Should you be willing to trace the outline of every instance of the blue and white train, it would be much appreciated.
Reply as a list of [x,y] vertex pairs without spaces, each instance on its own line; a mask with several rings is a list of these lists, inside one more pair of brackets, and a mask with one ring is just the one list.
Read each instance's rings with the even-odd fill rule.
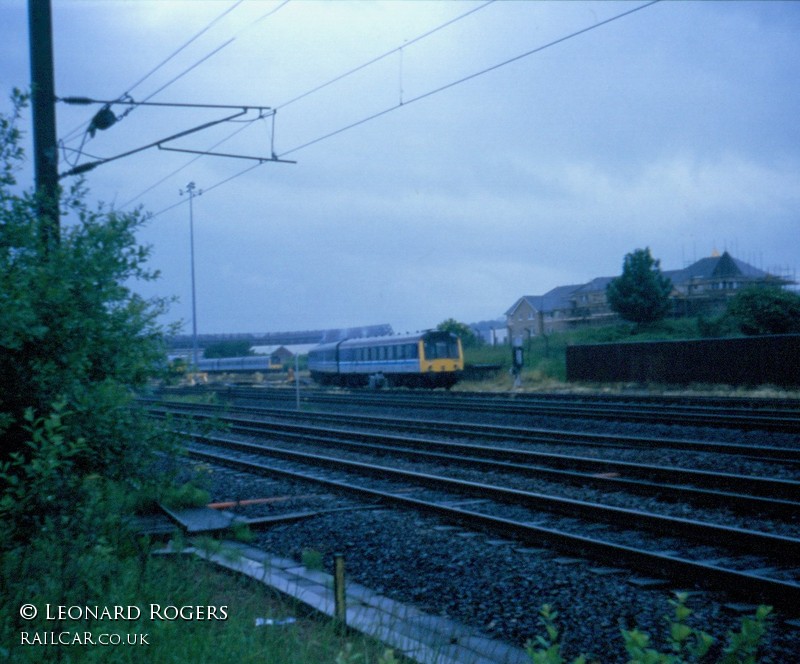
[[452,333],[441,331],[429,331],[420,333],[394,336],[347,339],[338,342],[322,344],[308,352],[308,366],[312,379],[321,384],[359,387],[369,385],[379,385],[418,387],[452,387],[460,378],[464,367],[463,352],[460,339]]
[[198,360],[197,367],[197,371],[208,373],[240,373],[263,372],[277,372],[283,369],[282,364],[277,356],[261,355],[223,358],[205,358]]

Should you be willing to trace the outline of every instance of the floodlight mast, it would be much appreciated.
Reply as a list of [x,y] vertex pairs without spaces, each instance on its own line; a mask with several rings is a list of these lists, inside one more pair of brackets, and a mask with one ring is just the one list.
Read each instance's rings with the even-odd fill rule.
[[180,195],[187,194],[189,198],[190,224],[190,250],[191,272],[192,315],[192,339],[193,371],[197,372],[198,362],[198,349],[197,326],[195,275],[194,239],[193,226],[193,198],[202,194],[202,190],[196,188],[195,182],[191,181],[186,185],[185,189],[180,190]]

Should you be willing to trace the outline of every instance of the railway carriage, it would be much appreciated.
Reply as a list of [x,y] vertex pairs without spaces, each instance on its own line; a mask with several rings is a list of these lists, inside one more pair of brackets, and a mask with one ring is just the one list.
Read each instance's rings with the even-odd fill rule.
[[440,331],[428,331],[421,333],[394,336],[350,339],[318,346],[309,352],[308,365],[312,378],[319,383],[352,386],[381,385],[419,387],[451,387],[460,379],[464,364],[460,339],[452,333]]
[[281,371],[283,367],[279,357],[275,356],[261,355],[254,356],[235,357],[225,358],[205,358],[198,360],[197,369],[202,372],[213,373],[221,372],[230,373],[271,372],[276,372]]

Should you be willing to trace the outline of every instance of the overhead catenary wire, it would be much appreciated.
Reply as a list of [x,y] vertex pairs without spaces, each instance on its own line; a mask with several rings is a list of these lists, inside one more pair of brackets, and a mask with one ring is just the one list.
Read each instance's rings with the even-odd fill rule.
[[[402,53],[403,49],[432,35],[450,26],[484,8],[494,3],[497,0],[490,0],[467,11],[407,41],[401,46],[394,48],[311,89],[275,107],[276,111],[313,94],[386,58],[398,51]],[[148,187],[125,203],[120,207],[125,208],[205,155],[198,155]],[[232,138],[245,128],[240,128],[206,149],[210,151]],[[276,8],[262,16],[247,27],[251,27],[268,16],[277,11],[287,4],[290,0],[284,0],[284,2]],[[273,126],[272,143],[274,146],[274,114],[273,117]],[[248,168],[243,173],[252,169]]]
[[[190,38],[132,85],[127,87],[127,91],[117,97],[118,100],[124,99],[135,89],[163,67],[190,45],[209,30],[217,23],[240,5],[245,0],[237,0],[234,4],[219,15],[207,24],[198,32]],[[89,123],[85,122],[72,130],[64,137],[63,141],[69,140],[80,131],[84,130]],[[205,55],[204,60],[209,57]]]
[[132,85],[128,89],[121,97],[128,95],[136,88],[175,57],[192,43],[214,26],[214,25],[244,2],[244,0],[237,0],[234,4],[210,22],[202,29],[177,49],[160,63]]
[[[233,36],[176,76],[143,99],[142,102],[146,102],[159,93],[190,72],[217,53],[235,41],[238,36],[264,19],[278,11],[290,2],[290,0],[284,0],[279,6],[274,8],[267,12],[238,31]],[[244,0],[239,0],[234,7],[230,8],[226,14],[240,4]],[[125,113],[130,113],[131,108]]]
[[[619,20],[659,3],[662,0],[653,0],[568,34],[498,63],[406,100],[332,131],[278,154],[277,157],[282,158],[360,126],[420,100],[428,98],[508,65],[526,58]],[[262,165],[258,163],[245,169],[206,189],[207,192],[233,180]],[[182,201],[150,215],[156,217],[180,205]]]
[[312,89],[276,106],[276,109],[281,109],[294,103],[368,67],[398,52],[402,53],[404,49],[446,28],[495,2],[497,0],[488,0],[488,1],[460,15],[455,17],[416,37],[407,41],[401,46],[396,47],[364,63],[313,88]]
[[[125,117],[142,103],[147,101],[182,78],[235,41],[239,35],[286,6],[292,0],[283,0],[278,6],[271,9],[240,29],[231,37],[185,69],[143,99],[129,107],[121,117]],[[117,102],[131,99],[130,92],[166,64],[223,18],[239,6],[245,0],[239,0],[213,20],[138,81],[125,92],[117,98]],[[77,132],[83,130],[81,146],[77,151],[78,155],[86,141],[86,128],[91,123],[84,123],[70,132],[62,141],[70,140]]]
[[508,65],[523,59],[618,20],[658,3],[662,0],[652,0],[644,4],[554,40],[491,66],[448,83],[406,100],[402,100],[398,103],[352,123],[283,152],[278,155],[281,157],[291,154],[371,121],[405,106],[440,93]]
[[[205,155],[197,155],[184,164],[163,177],[138,194],[121,205],[119,209],[123,209],[130,205],[141,198],[148,193],[203,157]],[[234,131],[233,133],[208,147],[209,152],[246,129],[250,123],[248,122]],[[251,168],[246,169],[251,171]]]

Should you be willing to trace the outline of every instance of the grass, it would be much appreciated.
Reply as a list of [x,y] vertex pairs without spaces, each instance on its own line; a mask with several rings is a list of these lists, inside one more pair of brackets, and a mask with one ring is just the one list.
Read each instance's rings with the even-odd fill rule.
[[[621,324],[554,333],[546,336],[534,337],[524,343],[525,363],[521,373],[522,389],[526,391],[587,391],[596,392],[601,389],[605,392],[628,391],[631,386],[620,384],[597,387],[566,382],[566,349],[568,345],[602,343],[689,339],[702,338],[701,327],[697,319],[669,319],[647,326],[635,327],[629,324]],[[500,371],[490,378],[480,381],[463,381],[454,388],[460,391],[510,391],[514,389],[514,379],[510,372],[512,356],[510,345],[489,346],[483,346],[465,349],[465,364],[470,365],[500,365]],[[647,390],[654,393],[677,394],[691,393],[715,396],[743,396],[773,398],[800,398],[797,391],[764,386],[756,389],[716,385],[694,386],[690,389],[671,386],[650,385]]]
[[[36,619],[10,629],[13,619],[6,615],[0,659],[11,662],[61,661],[78,663],[93,662],[175,664],[191,661],[207,663],[312,664],[357,661],[363,664],[378,663],[385,652],[385,646],[360,635],[341,636],[332,621],[308,613],[300,606],[267,587],[239,575],[226,573],[199,559],[189,556],[148,558],[143,571],[134,564],[124,566],[108,596],[89,598],[82,606],[122,606],[129,613],[127,607],[136,607],[142,613],[138,620],[66,620],[59,624],[46,618],[46,599],[32,598],[40,613]],[[23,631],[29,643],[38,634],[69,632],[71,636],[91,633],[96,641],[104,633],[121,635],[122,644],[117,646],[85,645],[21,645]],[[143,638],[149,645],[126,645],[128,634],[134,640]],[[165,619],[174,617],[176,609],[165,607],[184,607],[185,618]],[[211,613],[207,607],[215,607],[215,615],[226,619],[198,619]],[[159,605],[153,621],[151,605]]]

